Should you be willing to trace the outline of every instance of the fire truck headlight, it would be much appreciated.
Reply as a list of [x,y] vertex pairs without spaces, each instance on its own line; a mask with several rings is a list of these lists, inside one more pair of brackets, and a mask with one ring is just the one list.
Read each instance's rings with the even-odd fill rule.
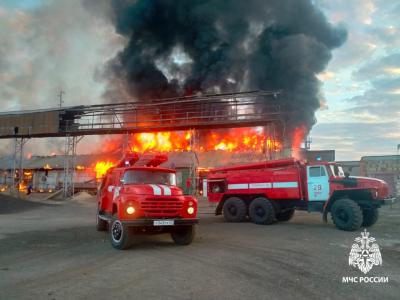
[[193,214],[195,209],[193,208],[195,207],[188,207],[187,209],[187,213],[191,215]]
[[132,206],[128,206],[126,210],[127,213],[130,214],[130,215],[135,213],[135,208]]

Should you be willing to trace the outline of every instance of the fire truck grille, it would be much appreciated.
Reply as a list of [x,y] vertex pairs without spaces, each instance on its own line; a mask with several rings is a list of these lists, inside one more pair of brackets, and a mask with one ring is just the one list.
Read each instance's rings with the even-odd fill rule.
[[141,203],[141,209],[147,217],[167,217],[178,216],[180,211],[182,207],[182,203],[179,199],[173,198],[167,199],[147,199]]

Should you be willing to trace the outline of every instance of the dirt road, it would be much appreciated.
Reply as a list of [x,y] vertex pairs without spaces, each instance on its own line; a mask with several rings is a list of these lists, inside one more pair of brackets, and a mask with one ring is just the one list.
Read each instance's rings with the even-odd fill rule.
[[[389,283],[342,283],[342,276],[365,276],[360,271],[348,266],[348,256],[352,244],[360,232],[344,232],[335,229],[332,224],[322,224],[320,215],[298,212],[292,221],[268,226],[260,226],[249,223],[225,223],[222,218],[207,214],[200,215],[201,220],[195,242],[187,247],[175,246],[167,235],[142,237],[135,242],[131,250],[115,251],[110,245],[107,234],[96,232],[94,228],[95,201],[89,199],[84,201],[68,201],[58,205],[27,204],[28,208],[18,203],[18,208],[0,211],[0,299],[204,299],[399,299],[400,289],[400,206],[382,208],[380,221],[369,230],[381,248],[383,265],[375,267],[368,273],[368,277],[388,277]],[[0,195],[0,208],[5,200]]]

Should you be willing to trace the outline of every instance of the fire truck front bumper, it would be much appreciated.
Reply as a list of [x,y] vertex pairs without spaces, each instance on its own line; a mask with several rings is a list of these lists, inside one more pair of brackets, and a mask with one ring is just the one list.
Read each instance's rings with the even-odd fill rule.
[[158,227],[177,226],[186,226],[191,225],[198,224],[199,219],[197,218],[192,218],[190,219],[139,219],[126,221],[122,221],[122,224],[131,227]]
[[383,205],[391,205],[399,201],[399,197],[389,197],[391,198],[387,198],[379,200],[380,204]]

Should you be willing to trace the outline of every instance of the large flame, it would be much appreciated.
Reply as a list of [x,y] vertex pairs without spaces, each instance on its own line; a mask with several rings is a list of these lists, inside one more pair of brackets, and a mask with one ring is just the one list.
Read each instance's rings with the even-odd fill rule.
[[148,133],[144,133],[134,134],[131,142],[133,146],[132,146],[131,150],[134,152],[138,152],[142,153],[148,151],[166,152],[177,151],[191,151],[191,137],[192,135],[190,131],[185,131],[183,132],[166,132]]
[[[265,128],[261,127],[255,127],[251,128],[246,128],[224,129],[194,132],[189,130],[185,131],[138,133],[130,136],[130,151],[140,154],[143,153],[161,153],[177,151],[190,151],[203,152],[216,151],[238,153],[257,153],[261,154],[268,153],[279,152],[283,150],[282,142],[269,134]],[[98,179],[102,178],[111,167],[115,166],[116,162],[108,161],[98,161],[95,166],[94,170]],[[293,148],[299,147],[304,135],[304,129],[299,127],[294,134]],[[121,149],[121,140],[107,140],[105,147],[107,149]]]
[[115,165],[115,163],[110,161],[100,161],[96,163],[94,170],[96,174],[96,178],[99,179],[103,177],[109,169]]
[[305,126],[299,126],[301,127],[296,127],[294,130],[292,141],[292,157],[296,158],[297,159],[302,159],[301,152],[301,145],[304,141],[305,138],[307,134],[307,131]]
[[219,150],[232,152],[251,151],[262,152],[266,150],[273,151],[278,151],[282,150],[282,146],[281,142],[265,135],[264,130],[259,128],[240,128],[229,130],[217,130],[203,133],[198,137],[194,137],[192,131],[170,132],[144,133],[134,134],[131,141],[132,146],[130,150],[141,153],[149,151],[161,152],[182,151],[188,151],[192,150],[199,151],[206,151]]

